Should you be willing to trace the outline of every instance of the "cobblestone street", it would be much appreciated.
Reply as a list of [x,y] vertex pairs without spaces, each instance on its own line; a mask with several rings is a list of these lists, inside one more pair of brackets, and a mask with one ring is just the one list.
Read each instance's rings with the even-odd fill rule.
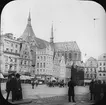
[[[76,103],[71,103],[73,102],[69,103],[68,101],[67,92],[68,88],[66,87],[62,88],[56,87],[49,87],[45,85],[39,85],[37,88],[36,86],[33,90],[30,84],[22,84],[23,94],[24,100],[28,100],[26,99],[32,100],[32,102],[27,104],[23,103],[25,104],[19,104],[22,105],[74,105],[72,104],[81,105],[90,105],[89,98],[89,89],[88,87],[78,86],[75,87],[75,97]],[[1,87],[3,93],[4,99],[6,96],[6,92],[4,91],[5,87],[5,83],[3,83]],[[11,98],[11,94],[9,98],[10,100]]]
[[70,102],[69,104],[68,99],[69,98],[65,95],[66,96],[58,96],[46,98],[42,98],[41,100],[41,98],[37,99],[34,99],[33,98],[32,103],[26,104],[20,104],[23,105],[90,105],[93,103],[89,101],[89,94],[85,94],[87,95],[76,95],[75,99],[76,101],[76,103]]

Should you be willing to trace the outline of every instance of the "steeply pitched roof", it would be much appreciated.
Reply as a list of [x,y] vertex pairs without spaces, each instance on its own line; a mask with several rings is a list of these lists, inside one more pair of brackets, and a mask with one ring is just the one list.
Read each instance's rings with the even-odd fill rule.
[[23,33],[20,38],[21,38],[26,41],[30,43],[30,42],[33,43],[31,42],[35,43],[35,46],[41,49],[44,48],[46,48],[47,45],[49,45],[49,42],[46,41],[36,37],[34,33],[33,29],[31,25],[31,19],[29,14],[28,22],[26,27]]
[[71,51],[69,50],[73,51],[77,51],[80,52],[80,50],[76,42],[74,41],[70,41],[72,42],[61,42],[55,43],[54,47],[55,45],[55,50],[64,51]]
[[41,49],[46,48],[48,46],[49,46],[50,43],[42,39],[36,37],[34,38],[36,43],[37,43],[37,47]]

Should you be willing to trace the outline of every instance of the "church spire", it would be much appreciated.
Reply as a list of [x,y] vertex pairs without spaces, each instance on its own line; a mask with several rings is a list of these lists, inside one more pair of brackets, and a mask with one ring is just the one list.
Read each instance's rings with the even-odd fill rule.
[[50,43],[53,43],[53,38],[54,40],[53,33],[53,23],[52,21],[51,33]]
[[29,26],[31,26],[31,21],[30,10],[29,12],[28,23]]

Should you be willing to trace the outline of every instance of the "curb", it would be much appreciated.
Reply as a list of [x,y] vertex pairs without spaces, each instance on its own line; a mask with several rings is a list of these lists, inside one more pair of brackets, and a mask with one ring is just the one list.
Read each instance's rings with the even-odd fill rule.
[[17,101],[11,102],[13,101],[9,101],[10,103],[19,105],[20,104],[27,104],[32,103],[32,100],[30,99],[22,99],[24,100]]

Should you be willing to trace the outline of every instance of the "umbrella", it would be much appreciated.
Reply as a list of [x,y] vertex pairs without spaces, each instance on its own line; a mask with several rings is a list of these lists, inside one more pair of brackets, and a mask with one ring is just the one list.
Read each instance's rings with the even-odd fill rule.
[[4,77],[2,73],[0,73],[0,78],[3,79],[4,79]]

